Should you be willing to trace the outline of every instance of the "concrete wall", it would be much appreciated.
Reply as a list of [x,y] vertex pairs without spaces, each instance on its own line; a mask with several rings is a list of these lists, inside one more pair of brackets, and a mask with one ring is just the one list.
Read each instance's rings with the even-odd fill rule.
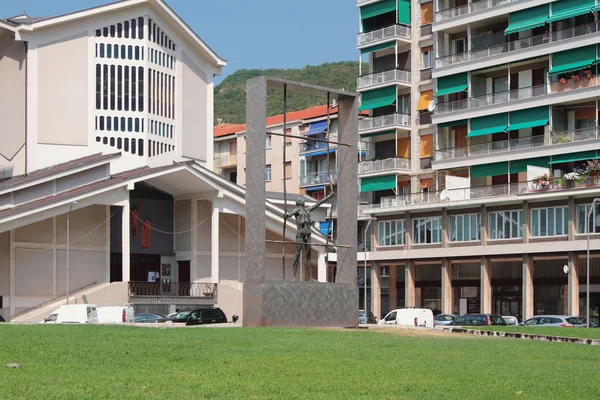
[[88,44],[87,31],[80,34],[39,47],[37,51],[38,59],[37,70],[39,82],[38,89],[38,133],[37,142],[41,144],[56,144],[88,146],[87,124],[90,108],[88,102]]
[[212,92],[208,94],[207,77],[206,73],[199,68],[188,55],[185,51],[182,54],[182,77],[183,81],[182,90],[182,118],[181,122],[182,136],[181,150],[183,156],[203,161],[207,161],[207,155],[212,152],[212,137],[205,128],[207,120],[212,120],[212,115],[208,115],[207,110],[207,95],[212,97]]
[[23,147],[25,140],[25,108],[26,98],[25,81],[26,73],[25,43],[15,42],[12,34],[6,33],[0,35],[0,95],[0,121],[2,121],[2,129],[0,133],[0,179],[25,173],[25,151]]
[[[190,216],[191,210],[191,200],[174,201],[174,217],[175,231],[180,232],[185,231],[191,228],[191,220]],[[179,235],[175,235],[174,239],[175,243],[175,252],[191,251],[191,232],[187,232]]]

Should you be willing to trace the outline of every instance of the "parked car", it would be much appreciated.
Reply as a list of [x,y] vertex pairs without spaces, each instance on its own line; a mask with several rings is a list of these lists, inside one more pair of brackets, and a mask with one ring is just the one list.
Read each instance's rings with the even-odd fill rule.
[[76,304],[74,305],[63,305],[45,318],[41,323],[99,323],[96,305],[88,304]]
[[358,315],[359,324],[376,324],[377,322],[376,318],[374,316],[371,311],[368,311],[366,315],[365,314],[364,310],[359,310]]
[[434,327],[434,319],[432,311],[430,309],[414,308],[405,308],[403,309],[396,309],[391,311],[382,319],[376,324],[381,325],[396,325],[413,326]]
[[137,323],[154,323],[165,322],[167,319],[167,317],[161,314],[149,313],[142,313],[135,315],[134,321]]
[[[590,317],[590,328],[596,328],[600,326],[599,319],[598,317]],[[587,318],[586,317],[578,316],[580,317],[576,317],[581,320],[582,324],[586,327],[587,327],[586,320],[587,322]]]
[[182,310],[180,311],[175,315],[170,318],[171,319],[167,318],[167,323],[186,323],[189,316],[194,309],[190,309],[186,310]]
[[227,323],[227,318],[225,314],[219,307],[213,308],[197,309],[190,312],[188,316],[186,321],[186,325],[198,325],[202,324],[223,323]]
[[519,325],[519,323],[518,318],[511,316],[502,316],[502,317],[505,321],[507,325]]
[[540,316],[535,316],[525,321],[520,324],[522,326],[534,326],[557,327],[586,327],[582,320],[577,317],[573,316],[551,315],[542,315]]
[[129,323],[134,322],[134,310],[132,306],[106,306],[97,308],[98,320],[99,323],[105,323],[109,324],[120,323]]
[[435,325],[449,325],[459,316],[452,314],[439,314],[434,317]]
[[466,314],[455,319],[450,325],[457,326],[492,326],[494,325],[503,326],[507,325],[506,321],[500,316],[495,314]]

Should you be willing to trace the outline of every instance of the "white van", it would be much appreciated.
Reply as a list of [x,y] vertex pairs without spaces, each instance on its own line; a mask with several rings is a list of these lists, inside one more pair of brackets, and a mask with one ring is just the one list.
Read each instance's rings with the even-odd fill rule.
[[63,305],[45,318],[41,323],[98,323],[97,305],[87,304],[75,304],[73,305]]
[[427,327],[434,328],[434,317],[432,312],[430,309],[414,308],[405,308],[403,309],[396,309],[391,311],[382,319],[378,321],[378,325],[395,325],[412,326]]
[[128,305],[129,306],[106,306],[98,307],[97,311],[99,323],[105,323],[109,324],[120,323],[130,323],[134,322],[134,311],[133,307]]

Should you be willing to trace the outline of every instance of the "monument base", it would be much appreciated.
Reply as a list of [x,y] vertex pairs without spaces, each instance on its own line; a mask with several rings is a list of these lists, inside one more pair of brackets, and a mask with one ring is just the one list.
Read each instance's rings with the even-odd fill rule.
[[248,327],[253,326],[281,326],[316,327],[358,327],[358,289],[356,285],[339,283],[277,281],[266,281],[258,285],[244,284],[243,306],[244,310],[243,325]]

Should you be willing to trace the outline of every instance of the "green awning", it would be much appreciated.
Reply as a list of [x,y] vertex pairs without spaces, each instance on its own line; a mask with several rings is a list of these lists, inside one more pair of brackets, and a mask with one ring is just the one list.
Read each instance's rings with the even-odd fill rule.
[[470,119],[470,130],[468,134],[467,133],[467,138],[471,137],[482,136],[496,133],[505,132],[508,127],[508,113],[504,113],[500,114],[496,114],[477,118]]
[[395,45],[395,41],[391,41],[391,42],[384,43],[373,46],[367,47],[360,50],[362,55],[363,54],[364,54],[384,49],[392,47],[396,46]]
[[398,22],[402,24],[405,24],[410,26],[411,20],[410,0],[398,0],[397,5],[397,10]]
[[550,75],[574,71],[590,67],[595,60],[596,56],[596,45],[591,45],[589,46],[581,47],[552,54],[552,68],[549,72]]
[[396,188],[396,175],[384,175],[386,176],[381,176],[361,178],[361,184],[360,191],[364,193],[365,192],[369,192],[385,190],[394,189]]
[[554,164],[571,162],[587,160],[595,158],[597,154],[596,150],[591,150],[582,152],[574,153],[569,153],[557,155],[550,157],[552,158],[549,164]]
[[515,160],[510,162],[510,170],[511,174],[514,173],[527,172],[527,166],[548,167],[550,160],[550,156],[542,157],[527,159]]
[[545,25],[549,15],[549,8],[548,3],[540,6],[530,8],[511,13],[510,14],[510,25],[505,29],[504,34],[507,35]]
[[463,119],[465,120],[460,120],[438,124],[437,126],[438,128],[455,127],[453,126],[467,125],[468,121],[469,120]]
[[534,108],[521,110],[510,113],[510,123],[508,130],[510,131],[548,125],[549,121],[549,106],[543,106]]
[[437,79],[438,90],[435,95],[438,97],[467,90],[468,86],[468,73],[466,72],[457,74],[443,77]]
[[369,5],[360,8],[361,18],[362,20],[384,14],[390,12],[396,11],[396,0],[385,0]]
[[496,163],[472,166],[470,176],[472,178],[479,178],[491,176],[505,175],[508,174],[508,162],[500,162]]
[[560,0],[552,3],[552,15],[547,20],[548,23],[566,19],[577,16],[585,14],[590,12],[595,5],[595,0]]
[[391,105],[396,101],[396,86],[392,86],[383,88],[367,91],[361,93],[361,106],[358,111],[368,110]]
[[600,5],[596,5],[598,6],[594,6],[591,10],[592,12],[596,12],[600,11]]
[[360,135],[360,138],[366,138],[379,136],[390,135],[395,135],[396,131],[394,130],[390,130],[382,132],[368,134],[362,135]]

